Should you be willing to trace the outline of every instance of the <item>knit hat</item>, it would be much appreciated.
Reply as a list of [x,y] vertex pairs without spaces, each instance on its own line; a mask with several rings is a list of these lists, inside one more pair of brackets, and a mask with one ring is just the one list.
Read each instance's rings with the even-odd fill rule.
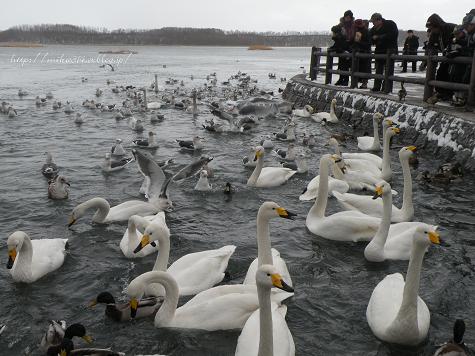
[[351,10],[348,10],[344,12],[344,17],[349,16],[353,17],[353,14]]
[[471,24],[475,24],[475,16],[469,13],[469,14],[466,15],[463,19],[462,24],[465,25]]

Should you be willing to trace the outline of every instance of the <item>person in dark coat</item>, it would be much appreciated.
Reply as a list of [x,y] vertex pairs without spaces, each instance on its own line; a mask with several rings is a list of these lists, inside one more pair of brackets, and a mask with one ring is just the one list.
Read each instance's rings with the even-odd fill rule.
[[[368,29],[365,23],[362,19],[357,19],[354,23],[355,31],[355,35],[352,47],[353,52],[366,53],[371,53],[371,42]],[[371,71],[371,60],[368,58],[359,58],[357,61],[358,65],[357,72],[370,73]],[[360,80],[361,84],[359,88],[362,89],[367,89],[368,78],[361,78]]]
[[[407,32],[407,36],[405,40],[403,50],[403,54],[412,55],[417,55],[417,51],[419,47],[419,37],[415,36],[413,30],[408,30]],[[407,61],[403,59],[402,64],[402,72],[407,72]],[[412,72],[416,72],[417,68],[417,61],[411,61],[412,63]]]
[[[440,52],[443,52],[452,42],[454,29],[456,25],[452,23],[447,23],[437,14],[432,14],[427,20],[426,27],[430,32],[428,43],[428,49],[431,54],[435,55]],[[434,103],[439,100],[447,101],[451,99],[453,94],[452,90],[441,88],[435,88],[436,93],[432,97],[428,99],[428,102]],[[441,81],[449,81],[449,63],[440,63],[436,75],[436,80]]]
[[[351,45],[354,37],[354,19],[353,14],[351,10],[347,10],[344,15],[340,20],[339,25],[332,27],[332,40],[334,41],[334,45],[327,50],[332,50],[338,53],[350,53],[351,49]],[[351,58],[338,57],[338,70],[348,71],[351,66]],[[347,86],[349,81],[349,76],[345,75],[340,75],[339,80],[334,84],[337,85]]]
[[[369,32],[370,37],[372,42],[375,46],[375,54],[398,53],[398,29],[396,23],[391,20],[384,19],[380,13],[374,13],[371,17],[370,21],[373,25]],[[382,89],[386,93],[392,92],[392,80],[385,84],[381,89],[382,79],[374,79],[374,86],[371,90],[374,92],[378,92]],[[386,63],[386,59],[375,59],[376,74],[383,74],[385,69]],[[394,74],[394,61],[391,61],[388,68],[390,76]]]

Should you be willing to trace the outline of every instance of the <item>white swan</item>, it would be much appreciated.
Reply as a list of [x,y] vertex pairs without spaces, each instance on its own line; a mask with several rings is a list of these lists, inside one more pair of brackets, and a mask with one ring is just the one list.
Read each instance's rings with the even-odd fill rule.
[[[210,288],[223,280],[229,260],[236,248],[234,245],[228,245],[219,249],[202,251],[195,253],[191,253],[181,257],[168,267],[170,248],[170,232],[166,225],[153,222],[146,227],[141,240],[135,250],[138,252],[149,244],[154,241],[158,241],[159,249],[153,271],[166,271],[173,277],[179,288],[179,295],[193,295]],[[145,295],[150,296],[161,296],[165,295],[163,287],[159,284],[148,284],[145,290]]]
[[332,100],[330,104],[330,113],[324,112],[322,112],[316,113],[311,116],[314,121],[319,123],[321,122],[338,123],[339,121],[335,113],[336,103],[337,102],[335,98]]
[[308,118],[311,117],[314,110],[310,105],[305,105],[303,109],[296,109],[292,110],[292,115],[298,117]]
[[365,151],[381,151],[381,146],[379,136],[379,122],[382,120],[383,116],[381,113],[375,113],[372,118],[373,126],[373,136],[365,136],[357,137],[358,145],[358,149]]
[[426,338],[430,324],[430,313],[424,301],[418,296],[421,268],[425,252],[431,243],[440,244],[439,236],[436,232],[424,230],[421,226],[415,230],[410,260],[405,281],[400,273],[388,275],[377,285],[373,291],[367,307],[366,315],[369,326],[376,337],[386,342],[412,346],[420,343]]
[[[303,192],[299,197],[299,200],[304,201],[309,201],[317,198],[320,181],[320,175],[316,175],[307,185]],[[350,185],[346,181],[342,179],[337,179],[330,176],[328,178],[328,192],[329,196],[333,196],[334,191],[341,193],[346,193],[350,189]],[[330,162],[333,173],[337,167],[336,168],[336,163],[332,160]],[[343,174],[340,169],[341,177]]]
[[252,174],[248,180],[247,185],[257,187],[272,187],[279,186],[287,182],[288,179],[298,172],[288,168],[278,167],[263,167],[264,163],[264,148],[261,146],[257,146],[256,148],[254,161],[258,160],[256,166]]
[[133,252],[141,241],[143,232],[151,222],[166,225],[165,212],[159,212],[155,215],[142,217],[138,215],[132,215],[128,220],[128,226],[120,242],[120,247],[125,257],[130,258],[139,258],[144,257],[152,253],[157,252],[157,246],[148,245],[136,253]]
[[[156,327],[169,327],[199,329],[211,331],[218,330],[241,329],[251,314],[259,308],[259,304],[256,286],[244,285],[231,285],[214,287],[198,294],[181,307],[177,309],[179,293],[178,286],[175,280],[168,272],[152,271],[140,275],[130,282],[126,292],[130,299],[131,311],[133,317],[139,301],[143,295],[148,284],[159,283],[165,287],[165,299],[155,318],[154,323]],[[271,299],[276,302],[285,299],[289,293],[280,293],[276,295],[271,295]],[[280,283],[283,290],[283,284],[276,279],[276,284]]]
[[419,226],[427,230],[436,230],[437,226],[430,225],[422,222],[403,222],[390,225],[392,200],[391,187],[387,182],[381,181],[376,188],[376,193],[373,200],[382,195],[383,207],[382,205],[383,213],[381,223],[375,235],[365,249],[364,253],[366,260],[374,262],[381,262],[388,259],[395,260],[409,260],[410,256],[414,232]]
[[[412,198],[412,181],[409,164],[409,159],[417,148],[414,146],[409,146],[407,147],[403,147],[399,152],[399,158],[401,163],[404,180],[403,201],[401,209],[393,205],[392,204],[391,222],[400,222],[411,221],[414,215],[414,208]],[[375,200],[368,196],[359,195],[347,193],[348,194],[335,194],[339,204],[346,210],[356,210],[369,215],[381,218],[383,215],[383,202],[380,200]]]
[[329,216],[325,217],[325,212],[328,199],[328,184],[329,164],[332,156],[325,154],[320,161],[320,181],[317,198],[309,212],[306,219],[306,226],[312,233],[327,239],[342,241],[369,241],[374,235],[379,227],[380,219],[369,216],[356,211],[349,211],[339,212]]
[[65,249],[67,245],[67,239],[46,239],[30,240],[29,236],[24,231],[16,231],[8,237],[7,244],[9,257],[7,266],[14,281],[28,283],[32,283],[49,273],[54,271],[63,265],[65,254]]
[[334,148],[336,154],[343,158],[346,164],[347,159],[352,161],[348,162],[351,167],[353,160],[361,160],[375,166],[376,168],[381,169],[382,167],[382,158],[374,154],[365,152],[364,153],[360,152],[348,152],[342,153],[340,150],[339,145],[337,140],[331,137],[328,142],[330,146]]
[[111,208],[107,200],[99,197],[95,197],[87,201],[76,206],[73,210],[69,217],[68,227],[76,223],[79,218],[85,215],[86,211],[91,208],[96,210],[91,222],[106,224],[119,221],[124,221],[128,220],[130,216],[135,215],[145,216],[149,215],[153,215],[159,212],[161,210],[156,206],[149,202],[134,200],[124,202]]
[[274,202],[264,202],[259,209],[257,216],[257,234],[258,256],[250,265],[245,278],[243,284],[255,284],[256,278],[256,272],[259,266],[264,265],[273,265],[291,287],[292,285],[292,281],[288,269],[284,260],[280,257],[280,253],[275,249],[271,249],[271,242],[269,230],[269,223],[272,218],[278,218],[292,219],[297,214],[291,213]]
[[283,278],[278,273],[274,266],[270,265],[262,265],[258,269],[254,279],[257,285],[257,291],[259,299],[259,309],[252,314],[246,322],[238,339],[235,356],[256,356],[261,355],[284,356],[295,356],[295,346],[292,335],[285,320],[285,306],[279,307],[271,302],[270,294],[273,286],[289,291],[293,290],[283,282]]

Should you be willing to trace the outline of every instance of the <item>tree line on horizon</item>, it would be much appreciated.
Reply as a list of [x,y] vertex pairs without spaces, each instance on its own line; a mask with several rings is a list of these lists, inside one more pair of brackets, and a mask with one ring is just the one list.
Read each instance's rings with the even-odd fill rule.
[[[43,44],[90,44],[145,45],[198,45],[221,46],[245,46],[256,45],[294,47],[305,47],[309,46],[326,47],[332,43],[330,32],[298,32],[294,31],[280,32],[271,32],[224,31],[220,29],[210,28],[190,28],[168,27],[157,29],[144,30],[136,29],[125,29],[109,30],[105,28],[97,28],[64,24],[40,24],[36,25],[19,25],[0,32],[0,42],[25,42]],[[401,29],[399,39],[401,46],[404,41],[405,33]],[[416,31],[416,34],[424,39],[426,35],[424,31]]]

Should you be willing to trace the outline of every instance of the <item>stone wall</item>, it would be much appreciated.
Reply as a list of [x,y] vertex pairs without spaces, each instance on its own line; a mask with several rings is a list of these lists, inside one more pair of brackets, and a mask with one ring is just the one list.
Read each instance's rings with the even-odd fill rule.
[[357,131],[366,131],[372,134],[372,115],[376,112],[380,112],[389,117],[402,128],[400,138],[404,144],[414,144],[420,149],[431,153],[439,157],[442,162],[460,162],[466,170],[475,172],[475,120],[469,120],[419,106],[402,103],[388,99],[360,93],[336,89],[306,80],[300,77],[295,77],[288,82],[283,94],[284,98],[295,103],[296,108],[308,104],[318,111],[330,111],[330,103],[333,98],[337,98],[337,105],[336,114],[340,120],[349,124]]

